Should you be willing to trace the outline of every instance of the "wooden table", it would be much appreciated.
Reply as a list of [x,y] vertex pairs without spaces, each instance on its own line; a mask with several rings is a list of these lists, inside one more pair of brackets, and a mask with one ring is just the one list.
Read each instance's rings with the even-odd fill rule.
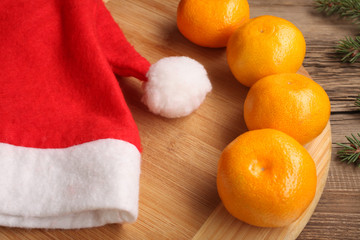
[[[206,218],[220,201],[217,195],[215,183],[215,173],[216,161],[223,147],[238,135],[246,130],[241,114],[242,107],[236,108],[236,104],[241,105],[248,89],[240,85],[231,75],[226,63],[224,49],[206,49],[194,45],[181,36],[176,27],[176,14],[177,0],[111,0],[106,5],[130,41],[140,53],[152,62],[166,56],[175,55],[186,55],[194,58],[203,63],[208,71],[216,92],[225,87],[229,90],[226,97],[231,97],[233,101],[229,102],[211,98],[195,115],[182,119],[168,120],[149,113],[139,100],[141,93],[137,79],[121,79],[120,84],[139,128],[144,148],[142,167],[154,171],[144,173],[141,178],[141,185],[149,184],[154,187],[151,192],[141,186],[140,193],[140,204],[142,208],[139,218],[149,225],[139,226],[145,228],[157,221],[165,221],[169,229],[149,229],[149,234],[142,235],[142,239],[161,239],[167,235],[171,239],[190,239],[192,229],[204,222],[191,222],[185,226],[179,226],[169,218],[159,218],[145,219],[147,209],[154,208],[159,209],[159,216],[163,207],[170,208],[182,207],[183,202],[171,203],[170,200],[188,199],[179,195],[169,197],[169,203],[174,205],[164,206],[164,201],[160,201],[156,195],[158,189],[168,187],[170,196],[183,187],[184,182],[166,178],[173,171],[187,179],[192,178],[194,184],[181,194],[192,194],[192,190],[200,191],[202,197],[195,197],[195,201],[191,203],[185,202],[184,212],[194,216],[200,212]],[[360,168],[339,162],[336,157],[338,149],[336,142],[346,143],[345,135],[360,132],[360,110],[353,105],[356,96],[360,93],[360,63],[352,65],[341,63],[333,48],[337,41],[348,35],[357,34],[359,29],[345,21],[332,17],[327,17],[315,11],[313,0],[250,0],[251,17],[262,15],[275,15],[289,20],[299,27],[303,33],[307,42],[307,53],[303,65],[315,81],[322,85],[329,95],[332,106],[331,125],[333,141],[332,148],[332,156],[328,178],[322,197],[309,222],[297,239],[360,239]],[[99,228],[80,230],[30,230],[6,228],[0,228],[0,239],[134,239],[127,231],[132,225],[115,225],[107,226],[107,235],[103,234]],[[207,137],[206,143],[213,147],[204,151],[191,151],[195,147],[199,149],[203,147],[198,139]],[[222,125],[201,125],[202,122],[207,122],[207,118],[221,118]],[[165,231],[171,231],[179,227],[183,228],[181,235],[173,235]],[[182,170],[183,163],[179,160],[185,158],[192,164]],[[216,100],[223,104],[213,108],[209,107],[211,102]],[[154,155],[159,156],[160,161],[147,161]],[[155,147],[152,142],[159,138],[163,140]],[[213,133],[208,137],[203,134],[211,128]],[[139,28],[136,24],[141,18],[143,26]],[[152,202],[144,202],[144,199],[152,196]],[[181,158],[170,154],[182,154]],[[180,145],[177,141],[186,141]],[[161,132],[164,127],[168,132]],[[171,128],[175,123],[177,128]],[[148,29],[140,32],[139,29]]]

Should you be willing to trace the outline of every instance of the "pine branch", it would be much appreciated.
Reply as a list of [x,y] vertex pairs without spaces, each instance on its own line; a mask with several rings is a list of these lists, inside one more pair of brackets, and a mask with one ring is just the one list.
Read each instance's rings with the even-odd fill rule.
[[354,63],[360,56],[360,36],[356,36],[355,38],[347,37],[346,36],[344,40],[339,41],[338,45],[336,47],[336,52],[342,54],[343,56],[341,60],[341,61],[346,62]]
[[328,15],[333,15],[333,14],[338,12],[341,6],[340,1],[338,0],[315,0],[315,5],[316,9],[320,12],[323,12]]
[[[354,134],[350,134],[353,136],[351,137],[346,136],[346,138],[349,142],[349,145],[338,143],[336,144],[342,147],[344,147],[336,153],[340,159],[340,161],[345,162],[347,162],[349,164],[353,163],[360,167],[360,141]],[[358,137],[360,137],[360,133],[357,133]]]
[[355,101],[355,105],[359,107],[360,107],[360,93]]
[[356,0],[315,0],[315,6],[318,11],[326,13],[328,15],[338,14],[340,16],[344,18],[347,18],[357,24],[360,24],[360,1]]
[[[354,163],[358,165],[359,168],[360,166],[360,140],[353,134],[351,134],[353,138],[346,136],[346,138],[349,143],[349,145],[338,143],[336,144],[342,147],[342,149],[337,152],[338,158],[339,156],[340,161],[346,162],[349,164]],[[355,101],[355,105],[360,107],[360,93]],[[357,133],[358,137],[360,137],[360,133]]]
[[[323,12],[328,15],[332,15],[336,14],[343,18],[351,20],[354,23],[360,25],[360,0],[315,0],[315,7],[319,12]],[[336,52],[340,53],[343,56],[341,60],[344,62],[348,62],[353,63],[357,61],[360,56],[360,37],[358,36],[354,38],[347,37],[339,42],[336,48]]]

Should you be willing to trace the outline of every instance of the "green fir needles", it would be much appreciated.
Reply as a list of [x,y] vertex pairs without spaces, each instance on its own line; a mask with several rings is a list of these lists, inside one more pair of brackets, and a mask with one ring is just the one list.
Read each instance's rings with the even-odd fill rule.
[[357,60],[360,56],[360,36],[356,36],[355,38],[347,37],[344,38],[346,39],[339,41],[339,42],[336,48],[336,52],[337,52],[343,55],[342,59],[340,59],[344,62],[348,62],[353,63],[357,61]]
[[[340,161],[346,162],[349,164],[353,163],[360,167],[360,141],[354,134],[350,134],[353,136],[351,137],[346,136],[346,138],[349,142],[350,143],[349,145],[338,143],[337,144],[343,148],[337,152],[338,158],[339,156]],[[357,133],[358,137],[360,137],[360,133]]]
[[[315,6],[318,11],[323,12],[328,15],[332,15],[336,14],[341,17],[348,19],[355,24],[360,25],[360,0],[315,0]],[[340,53],[343,56],[341,60],[344,62],[348,62],[353,63],[357,61],[360,56],[360,37],[347,37],[339,42],[336,48],[336,52]]]
[[359,107],[360,107],[360,94],[359,94],[355,101],[355,105]]
[[[338,158],[339,156],[340,161],[346,162],[349,164],[353,163],[360,167],[360,142],[359,137],[360,139],[360,133],[357,133],[357,137],[353,134],[351,134],[351,137],[345,136],[348,141],[348,145],[340,143],[336,144],[342,147],[342,149],[337,152]],[[359,107],[360,107],[360,94],[359,94],[355,101],[355,105]]]
[[327,15],[331,15],[336,14],[342,17],[347,18],[354,22],[356,24],[360,24],[360,1],[358,0],[315,0],[315,4],[317,9],[321,12],[323,12],[327,14]]

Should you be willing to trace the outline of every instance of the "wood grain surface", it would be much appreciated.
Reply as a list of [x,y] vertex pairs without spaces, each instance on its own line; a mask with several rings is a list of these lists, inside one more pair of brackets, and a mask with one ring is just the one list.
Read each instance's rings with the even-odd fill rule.
[[[237,82],[231,74],[226,63],[225,49],[209,49],[196,46],[185,39],[178,31],[176,25],[176,11],[178,0],[109,0],[106,5],[128,39],[143,56],[153,62],[163,57],[175,55],[184,55],[192,57],[202,63],[207,70],[213,85],[213,91],[202,106],[192,115],[179,119],[166,119],[149,113],[140,100],[142,93],[140,82],[132,78],[119,78],[119,82],[129,106],[138,125],[144,149],[140,184],[140,208],[139,219],[135,224],[113,225],[97,228],[77,230],[32,230],[13,228],[0,228],[0,239],[160,239],[192,239],[220,203],[215,183],[217,161],[223,148],[237,136],[246,131],[242,113],[244,100],[248,89]],[[332,154],[328,178],[321,198],[308,223],[297,239],[360,239],[360,168],[339,162],[336,157],[337,148],[336,142],[347,142],[344,136],[360,131],[360,112],[353,103],[360,90],[359,62],[352,65],[340,63],[339,58],[334,52],[334,44],[346,35],[355,35],[360,30],[348,22],[334,17],[327,17],[315,11],[313,0],[249,0],[251,17],[268,14],[285,18],[297,25],[304,34],[307,44],[307,53],[303,65],[315,81],[324,87],[330,98],[332,106],[331,122],[332,144]],[[143,229],[139,235],[133,235],[133,228]],[[160,229],[159,224],[166,227]]]

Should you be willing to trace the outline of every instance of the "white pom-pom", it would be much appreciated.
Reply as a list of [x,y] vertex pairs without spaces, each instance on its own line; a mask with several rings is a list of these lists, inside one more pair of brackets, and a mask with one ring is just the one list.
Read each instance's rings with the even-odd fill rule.
[[188,57],[168,57],[160,60],[151,66],[147,74],[148,81],[144,83],[143,87],[145,91],[145,93],[142,100],[148,107],[151,112],[169,118],[173,118],[185,116],[189,114],[199,107],[206,97],[207,93],[211,91],[212,87],[207,75],[205,68],[198,62]]

